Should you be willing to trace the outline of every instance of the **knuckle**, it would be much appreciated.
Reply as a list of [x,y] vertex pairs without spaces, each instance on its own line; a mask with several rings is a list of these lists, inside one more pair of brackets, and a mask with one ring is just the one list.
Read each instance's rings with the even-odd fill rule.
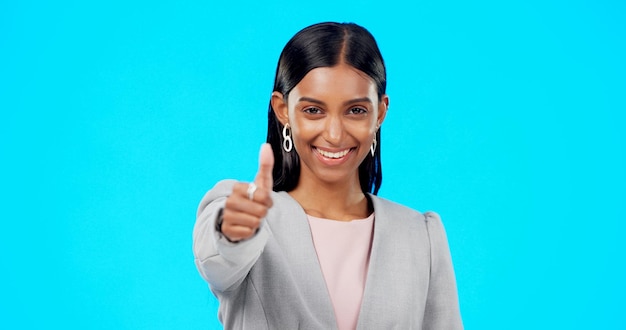
[[261,218],[254,217],[256,218],[254,219],[252,228],[249,229],[253,230],[253,229],[255,230],[260,226],[261,222]]
[[264,200],[268,198],[269,197],[269,193],[264,189],[259,189],[258,191],[257,189],[258,199],[260,200]]
[[265,206],[270,206],[272,205],[272,201],[271,197],[270,192],[266,190],[262,190],[259,194],[258,199],[261,203],[267,205]]
[[229,238],[231,238],[235,235],[234,234],[230,227],[222,227],[222,234]]
[[225,223],[231,219],[232,215],[232,214],[230,210],[231,209],[225,208],[222,214],[223,223]]
[[233,187],[233,193],[239,194],[240,195],[244,194],[247,190],[248,186],[248,184],[241,182],[237,182]]
[[256,203],[254,206],[254,208],[250,210],[250,214],[257,218],[259,218],[263,217],[265,212],[266,212],[266,206],[260,203]]
[[225,211],[233,208],[234,199],[232,195],[226,199],[225,206]]

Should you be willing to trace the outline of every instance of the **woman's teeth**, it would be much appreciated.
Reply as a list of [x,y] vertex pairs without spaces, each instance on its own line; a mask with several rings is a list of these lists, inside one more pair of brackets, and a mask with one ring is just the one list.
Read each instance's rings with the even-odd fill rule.
[[316,148],[317,151],[322,155],[327,158],[331,158],[335,159],[343,157],[351,150],[349,149],[348,149],[338,152],[330,152],[319,149]]

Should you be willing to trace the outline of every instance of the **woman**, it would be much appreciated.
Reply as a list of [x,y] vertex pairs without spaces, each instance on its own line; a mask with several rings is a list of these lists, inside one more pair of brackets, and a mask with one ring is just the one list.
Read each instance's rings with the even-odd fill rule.
[[355,24],[321,23],[303,29],[288,42],[280,56],[268,114],[268,143],[262,146],[259,158],[259,171],[253,183],[222,181],[207,193],[200,204],[194,234],[195,264],[220,302],[219,317],[226,329],[462,329],[454,275],[445,232],[437,213],[421,213],[375,196],[381,184],[380,131],[389,103],[384,62],[373,36],[365,29]]

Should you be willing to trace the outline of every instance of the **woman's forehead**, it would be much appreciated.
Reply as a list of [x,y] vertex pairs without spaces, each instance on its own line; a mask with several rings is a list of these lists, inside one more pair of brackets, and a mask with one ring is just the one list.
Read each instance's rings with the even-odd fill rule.
[[316,68],[307,73],[303,79],[297,84],[290,94],[311,97],[345,97],[349,98],[362,97],[370,97],[377,94],[375,82],[365,73],[353,67],[343,64],[331,67],[324,67]]

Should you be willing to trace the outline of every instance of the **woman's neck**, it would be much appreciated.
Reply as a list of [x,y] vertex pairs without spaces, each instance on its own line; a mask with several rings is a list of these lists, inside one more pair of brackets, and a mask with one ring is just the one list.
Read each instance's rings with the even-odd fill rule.
[[306,182],[306,180],[301,180],[296,188],[289,193],[301,206],[307,214],[320,218],[344,221],[367,218],[371,213],[370,207],[366,196],[362,191],[357,179],[356,183],[348,184],[331,184],[320,182]]

